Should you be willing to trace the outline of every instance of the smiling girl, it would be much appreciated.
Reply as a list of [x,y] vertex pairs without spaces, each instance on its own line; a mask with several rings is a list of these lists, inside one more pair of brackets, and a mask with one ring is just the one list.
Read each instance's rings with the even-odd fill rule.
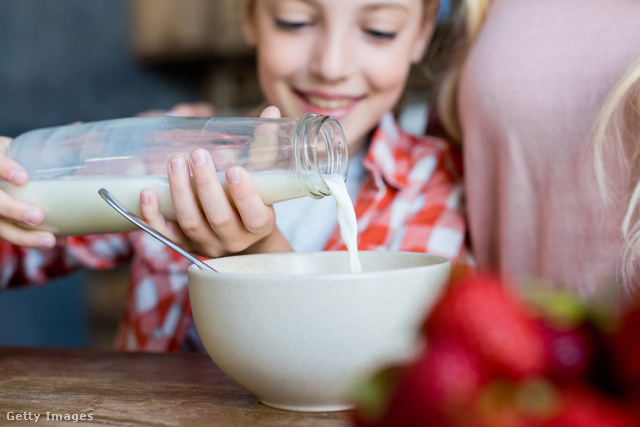
[[[244,6],[244,29],[247,41],[256,48],[259,81],[267,103],[278,107],[271,114],[294,118],[309,113],[333,116],[341,123],[347,139],[350,159],[347,187],[354,202],[359,224],[358,248],[365,250],[402,250],[434,253],[457,260],[464,248],[465,227],[461,201],[462,190],[448,144],[439,139],[406,135],[391,115],[405,88],[411,67],[422,60],[434,30],[438,2],[421,0],[247,0]],[[300,199],[266,207],[255,192],[247,174],[238,167],[227,170],[227,179],[237,210],[226,199],[209,154],[204,150],[192,153],[189,160],[178,155],[170,159],[169,176],[179,227],[163,220],[157,208],[157,199],[151,190],[144,190],[142,211],[147,221],[194,251],[212,257],[238,252],[345,249],[337,234],[333,200]],[[192,190],[190,170],[193,175],[203,208]]]
[[[438,138],[412,136],[403,131],[392,114],[405,88],[411,67],[422,60],[436,26],[437,0],[245,0],[244,5],[244,30],[248,43],[255,47],[259,80],[267,105],[261,116],[298,118],[307,112],[333,116],[341,123],[348,141],[349,163],[347,187],[354,202],[359,227],[358,246],[360,250],[378,250],[426,252],[451,258],[453,262],[465,260],[465,221],[462,203],[462,185],[447,142]],[[125,260],[133,260],[128,302],[117,340],[119,349],[164,351],[184,349],[190,345],[189,333],[194,331],[189,303],[186,270],[190,263],[142,232],[102,236],[71,237],[59,246],[51,234],[17,228],[12,221],[39,224],[45,215],[38,209],[0,194],[0,237],[1,288],[42,280],[81,267],[108,269]],[[147,222],[189,250],[211,258],[235,253],[345,249],[337,229],[334,201],[329,197],[318,200],[303,198],[267,207],[260,199],[246,170],[232,166],[225,173],[233,204],[226,198],[207,150],[196,150],[187,157],[176,155],[169,160],[169,180],[178,223],[167,222],[159,213],[156,194],[147,188],[141,192],[141,211]],[[27,182],[24,168],[0,154],[0,177],[19,186]],[[193,175],[196,192],[190,186]]]

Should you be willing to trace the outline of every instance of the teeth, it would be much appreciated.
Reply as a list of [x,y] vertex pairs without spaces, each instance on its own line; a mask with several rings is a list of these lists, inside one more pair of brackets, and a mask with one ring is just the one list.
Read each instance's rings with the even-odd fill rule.
[[308,96],[307,101],[311,104],[317,107],[325,109],[338,109],[348,107],[353,101],[346,99],[334,99],[328,100],[330,99],[321,98],[313,96]]

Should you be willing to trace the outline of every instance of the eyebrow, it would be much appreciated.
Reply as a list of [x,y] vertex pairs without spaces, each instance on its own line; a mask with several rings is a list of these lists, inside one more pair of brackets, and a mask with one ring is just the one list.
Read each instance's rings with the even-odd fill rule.
[[[403,10],[409,13],[409,8],[405,4],[401,4],[394,2],[389,2],[382,1],[374,3],[368,4],[363,7],[366,10],[378,10],[388,8],[394,8]],[[319,6],[319,2],[316,0],[289,0],[291,1],[295,1],[315,6]],[[346,0],[344,1],[350,1]]]
[[390,8],[399,9],[409,13],[409,9],[407,5],[397,3],[387,2],[378,2],[380,3],[376,3],[370,4],[365,6],[364,9],[369,10],[377,10]]

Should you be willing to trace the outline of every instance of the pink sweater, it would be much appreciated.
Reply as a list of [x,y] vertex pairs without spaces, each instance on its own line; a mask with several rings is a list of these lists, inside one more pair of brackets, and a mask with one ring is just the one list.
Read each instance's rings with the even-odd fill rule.
[[620,209],[605,209],[596,187],[593,162],[593,145],[590,135],[606,97],[628,65],[640,56],[640,0],[496,0],[493,4],[489,18],[463,70],[459,101],[464,137],[464,157],[472,250],[480,267],[491,267],[516,278],[532,276],[549,280],[558,285],[578,288],[586,295],[593,294],[599,285],[609,285],[616,278],[620,247]]

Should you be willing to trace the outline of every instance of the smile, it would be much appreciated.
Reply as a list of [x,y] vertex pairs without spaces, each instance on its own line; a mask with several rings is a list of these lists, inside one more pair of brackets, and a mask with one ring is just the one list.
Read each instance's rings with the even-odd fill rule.
[[296,91],[296,93],[303,103],[308,111],[317,114],[330,115],[336,118],[346,117],[351,111],[361,100],[365,98],[364,96],[359,97],[347,96],[328,95],[315,93],[307,93]]
[[356,101],[352,98],[346,99],[328,99],[315,96],[307,96],[306,101],[310,104],[317,107],[327,109],[336,109],[347,108]]

